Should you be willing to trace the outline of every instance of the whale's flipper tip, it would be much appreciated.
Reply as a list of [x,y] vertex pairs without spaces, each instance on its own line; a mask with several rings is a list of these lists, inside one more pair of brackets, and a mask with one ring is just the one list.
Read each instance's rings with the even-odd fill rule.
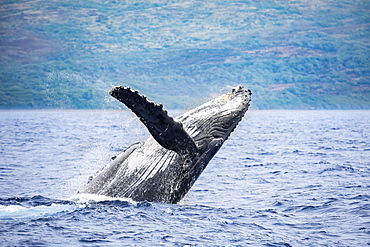
[[145,96],[139,94],[139,91],[133,91],[130,87],[116,86],[109,91],[110,95],[126,105],[129,109],[133,111],[144,124],[147,128],[155,140],[166,149],[173,150],[180,154],[194,153],[197,152],[197,147],[193,140],[183,128],[182,124],[176,121],[166,113],[168,112],[163,109],[163,104],[156,104],[147,100]]

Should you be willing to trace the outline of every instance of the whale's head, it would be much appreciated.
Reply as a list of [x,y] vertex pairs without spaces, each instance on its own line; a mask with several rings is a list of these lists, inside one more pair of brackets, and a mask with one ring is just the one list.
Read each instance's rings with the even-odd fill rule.
[[[172,181],[175,185],[169,201],[175,203],[181,200],[200,175],[210,161],[230,135],[241,120],[248,109],[251,98],[251,91],[241,86],[237,86],[231,90],[231,92],[220,96],[196,108],[177,117],[175,121],[181,123],[184,131],[188,136],[188,138],[183,138],[185,145],[177,145],[186,149],[185,155],[181,155],[179,161],[173,165],[177,174],[183,174]],[[193,149],[192,144],[195,146]]]
[[[228,93],[220,96],[176,118],[176,120],[182,123],[185,130],[194,141],[200,153],[209,152],[213,153],[209,146],[213,142],[217,141],[221,145],[229,136],[243,117],[249,106],[251,99],[251,91],[241,86],[237,86]],[[219,148],[219,144],[213,148]],[[214,151],[217,152],[218,149]]]

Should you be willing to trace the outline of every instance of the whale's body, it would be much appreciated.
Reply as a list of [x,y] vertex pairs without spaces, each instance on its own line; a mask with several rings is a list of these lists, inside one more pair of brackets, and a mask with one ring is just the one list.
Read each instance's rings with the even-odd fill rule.
[[155,201],[169,203],[177,203],[183,198],[212,158],[234,129],[248,109],[251,98],[251,92],[238,85],[231,93],[219,97],[181,115],[174,119],[168,116],[162,105],[155,105],[137,92],[125,87],[115,87],[109,93],[123,103],[137,115],[151,133],[151,137],[144,141],[133,145],[115,157],[105,168],[89,181],[81,193],[86,193],[102,195],[113,197],[123,197],[130,198],[136,201]]

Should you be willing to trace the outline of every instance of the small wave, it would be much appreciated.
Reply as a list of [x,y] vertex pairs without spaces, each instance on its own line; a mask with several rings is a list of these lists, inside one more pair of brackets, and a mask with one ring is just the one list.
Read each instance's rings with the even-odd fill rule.
[[342,165],[333,165],[333,166],[326,168],[318,172],[318,174],[323,174],[327,172],[337,172],[344,171],[352,173],[356,172],[356,169],[350,166]]
[[0,205],[0,219],[9,219],[26,218],[45,217],[54,216],[61,213],[66,213],[76,211],[82,207],[79,205],[74,205],[54,204],[54,203],[49,206],[42,205],[42,206],[27,207],[19,205],[10,205],[6,206]]
[[69,213],[86,208],[90,208],[96,205],[100,206],[105,205],[119,207],[127,207],[131,206],[138,207],[146,207],[152,205],[148,202],[136,202],[128,198],[115,198],[106,196],[89,194],[78,194],[71,197],[67,200],[59,200],[47,198],[42,196],[27,197],[17,198],[19,197],[11,198],[0,198],[0,220],[24,218],[33,218],[54,216],[65,213]]
[[63,200],[53,199],[45,197],[38,195],[39,196],[26,197],[0,198],[0,220],[9,219],[26,218],[30,218],[45,217],[54,216],[63,213],[67,213],[76,211],[85,206],[84,205],[80,205],[68,200]]

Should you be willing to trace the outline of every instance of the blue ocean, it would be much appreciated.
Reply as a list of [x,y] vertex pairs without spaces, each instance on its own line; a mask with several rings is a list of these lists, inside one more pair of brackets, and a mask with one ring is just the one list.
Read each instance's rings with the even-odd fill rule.
[[[80,110],[53,110],[49,111],[0,111],[0,154],[0,246],[370,246],[370,111],[249,111],[242,121],[210,163],[186,197],[178,204],[173,205],[162,203],[136,202],[126,199],[116,199],[93,196],[89,197],[77,194],[89,177],[102,168],[112,156],[136,142],[144,139],[150,135],[130,111]],[[181,112],[169,112],[174,116]]]

